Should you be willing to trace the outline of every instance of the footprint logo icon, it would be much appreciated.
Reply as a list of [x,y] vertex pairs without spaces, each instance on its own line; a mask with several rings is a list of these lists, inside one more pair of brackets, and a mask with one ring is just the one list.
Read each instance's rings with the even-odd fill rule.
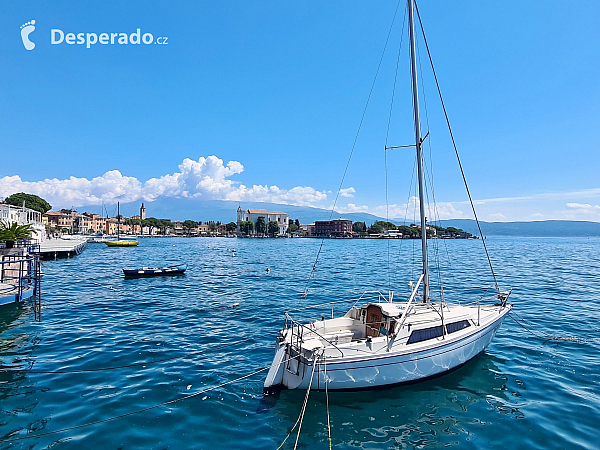
[[35,29],[35,20],[31,20],[31,21],[26,23],[21,26],[21,34],[22,40],[26,50],[33,50],[35,47],[35,43],[31,42],[29,38],[30,33],[32,33]]

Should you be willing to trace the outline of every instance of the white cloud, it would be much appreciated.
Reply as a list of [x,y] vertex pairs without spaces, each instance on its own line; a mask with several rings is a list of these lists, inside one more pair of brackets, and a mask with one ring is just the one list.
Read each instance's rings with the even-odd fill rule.
[[587,214],[591,214],[600,212],[600,205],[583,204],[579,203],[567,203],[566,206],[571,209]]
[[65,180],[47,179],[36,182],[22,181],[18,175],[0,178],[0,196],[5,197],[17,192],[25,192],[34,194],[46,199],[52,204],[59,204],[67,206],[94,205],[119,201],[126,203],[140,199],[142,192],[142,183],[134,177],[123,176],[118,170],[111,170],[101,176],[90,179],[71,177]]
[[282,189],[274,185],[270,187],[266,185],[253,185],[251,188],[241,185],[234,188],[222,199],[236,201],[248,201],[269,202],[302,206],[313,206],[322,201],[326,200],[327,194],[323,191],[319,191],[311,187],[305,186],[298,186],[288,190]]
[[[297,186],[288,190],[272,185],[254,185],[249,188],[230,178],[245,171],[243,165],[237,161],[230,161],[226,164],[218,157],[212,155],[207,157],[201,157],[196,161],[186,157],[179,166],[179,171],[156,178],[152,178],[143,183],[134,177],[123,176],[118,170],[112,170],[99,177],[91,179],[71,177],[65,180],[51,179],[34,182],[22,181],[18,175],[0,178],[0,196],[5,197],[17,192],[25,192],[39,195],[54,205],[65,207],[91,205],[120,201],[124,203],[140,200],[152,201],[160,197],[199,197],[210,200],[260,201],[303,206],[313,206],[327,199],[327,193],[307,186]],[[349,188],[346,192],[351,193],[355,189]]]
[[[174,172],[144,181],[131,176],[123,175],[119,170],[111,170],[92,179],[73,177],[66,179],[46,179],[39,181],[24,181],[17,175],[0,177],[0,197],[6,197],[17,192],[26,192],[38,195],[46,199],[55,207],[77,207],[89,205],[112,204],[118,202],[150,201],[160,198],[200,198],[209,200],[252,201],[327,208],[327,199],[335,197],[336,193],[307,186],[297,186],[290,189],[283,189],[276,185],[262,184],[245,185],[235,180],[235,176],[244,172],[244,166],[238,161],[225,162],[215,155],[195,159],[185,158]],[[600,221],[600,188],[575,191],[544,193],[523,196],[482,199],[476,201],[479,219],[486,221],[533,220],[546,220],[551,219]],[[377,205],[363,199],[344,205],[338,204],[336,210],[341,213],[369,213],[380,217],[411,221],[418,220],[418,197],[411,197],[405,204]],[[431,205],[426,205],[427,220],[473,217],[468,201],[452,202],[438,202],[436,212]],[[356,190],[353,186],[340,190],[340,198],[355,198]]]
[[[418,220],[419,214],[419,200],[417,196],[412,196],[407,203],[399,205],[398,204],[382,205],[371,207],[364,205],[360,206],[350,203],[346,206],[335,207],[337,212],[344,213],[356,213],[360,212],[372,214],[384,218],[388,218],[396,220],[405,218],[410,221]],[[428,221],[431,221],[440,219],[459,218],[463,217],[463,212],[455,208],[452,203],[442,203],[436,205],[436,210],[431,204],[427,204],[425,208],[428,216]]]
[[336,211],[343,214],[348,213],[370,212],[369,211],[369,207],[366,205],[358,206],[352,203],[350,203],[346,206],[340,207],[336,207]]
[[348,187],[350,188],[340,189],[339,194],[342,197],[351,197],[355,196],[353,194],[357,191],[352,187]]

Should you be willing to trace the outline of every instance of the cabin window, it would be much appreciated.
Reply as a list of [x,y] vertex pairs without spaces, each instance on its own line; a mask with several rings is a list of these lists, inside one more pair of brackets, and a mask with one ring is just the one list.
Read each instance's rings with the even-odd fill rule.
[[470,323],[466,320],[450,323],[446,325],[448,334],[458,331],[459,331],[470,326]]
[[433,327],[419,330],[414,330],[411,334],[406,344],[410,344],[432,339],[437,337],[441,337],[443,334],[443,328],[444,327],[440,326]]

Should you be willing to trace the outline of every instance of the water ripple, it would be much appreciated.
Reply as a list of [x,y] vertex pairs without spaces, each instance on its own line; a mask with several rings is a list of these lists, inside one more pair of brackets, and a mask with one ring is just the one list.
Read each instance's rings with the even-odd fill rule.
[[[250,240],[201,238],[195,239],[144,239],[136,249],[112,249],[92,244],[76,259],[45,262],[43,322],[35,323],[30,305],[13,305],[0,310],[0,364],[5,367],[18,366],[24,370],[0,373],[0,437],[8,439],[57,430],[113,417],[173,400],[231,380],[270,364],[274,349],[274,338],[285,310],[304,305],[355,297],[366,289],[388,290],[390,278],[396,291],[405,293],[407,280],[418,272],[418,261],[413,261],[412,242],[356,240],[327,242],[307,298],[301,298],[320,240]],[[370,392],[330,393],[330,405],[333,445],[338,449],[443,448],[595,448],[600,409],[598,357],[600,344],[596,313],[600,303],[600,238],[494,238],[488,243],[502,287],[512,287],[515,310],[531,327],[553,336],[576,337],[581,341],[550,341],[536,338],[514,322],[507,319],[487,351],[457,371],[425,383]],[[181,401],[94,426],[23,441],[0,444],[0,448],[208,448],[273,449],[280,444],[296,422],[305,394],[285,391],[276,402],[262,400],[263,374]],[[477,300],[483,289],[470,296],[453,288],[492,285],[478,241],[446,241],[439,251],[447,296],[460,301]],[[314,392],[310,397],[300,440],[301,448],[326,448],[328,440],[324,393]],[[188,262],[188,273],[182,277],[125,280],[121,274],[121,267],[164,264]],[[37,371],[75,371],[127,365],[119,370],[78,373],[33,373]],[[391,278],[386,272],[388,244],[393,261]],[[158,359],[180,357],[153,365]],[[317,316],[331,314],[331,310],[318,311]]]

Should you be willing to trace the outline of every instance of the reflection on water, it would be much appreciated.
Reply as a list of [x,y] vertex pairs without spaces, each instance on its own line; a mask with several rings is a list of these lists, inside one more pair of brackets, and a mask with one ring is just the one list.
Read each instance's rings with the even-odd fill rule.
[[[458,443],[457,435],[463,435],[462,440],[474,432],[473,428],[493,425],[493,417],[489,417],[486,422],[475,419],[477,410],[489,408],[491,404],[497,414],[505,414],[509,408],[517,419],[518,408],[513,402],[519,394],[518,390],[509,391],[508,386],[508,377],[501,374],[498,366],[502,361],[488,354],[482,354],[464,366],[450,373],[425,382],[371,391],[347,392],[329,392],[329,398],[333,443],[340,448],[372,448],[444,446]],[[327,442],[326,400],[324,392],[313,392],[310,396],[303,427],[302,442],[305,446],[320,446]],[[283,391],[275,409],[275,415],[282,418],[288,432],[296,421],[304,398],[303,392]]]
[[[404,292],[413,271],[411,243],[370,240],[331,240],[325,244],[317,274],[306,298],[301,296],[320,241],[303,239],[271,240],[195,239],[145,239],[134,249],[114,249],[91,245],[75,259],[44,262],[43,308],[42,323],[35,323],[29,305],[13,305],[0,309],[0,365],[20,365],[31,371],[0,372],[0,439],[54,431],[151,407],[237,378],[272,363],[277,330],[283,325],[283,311],[294,307],[358,297],[366,289],[388,291],[387,248],[394,259],[392,279],[396,292]],[[576,335],[586,341],[544,341],[533,337],[507,318],[486,352],[456,371],[422,383],[374,391],[329,393],[333,443],[336,449],[376,449],[456,446],[460,448],[594,448],[600,416],[598,356],[600,352],[597,313],[600,303],[600,239],[490,239],[489,244],[501,283],[514,288],[511,300],[529,325],[558,336]],[[0,448],[128,448],[276,449],[296,422],[305,394],[287,390],[277,399],[262,400],[263,373],[183,401],[106,423],[10,444],[0,442]],[[480,257],[480,241],[442,242],[454,258],[440,261],[441,269],[449,269],[448,296],[459,295],[451,287],[489,285],[486,257]],[[327,448],[325,393],[312,391],[300,438],[300,448]],[[183,262],[189,264],[185,277],[124,281],[121,267],[159,266]],[[84,370],[120,366],[118,370],[79,373],[45,374],[32,371]],[[154,364],[150,362],[175,356],[180,358]],[[331,311],[309,311],[314,318]],[[235,245],[235,259],[227,248]],[[293,438],[284,447],[293,448]]]

